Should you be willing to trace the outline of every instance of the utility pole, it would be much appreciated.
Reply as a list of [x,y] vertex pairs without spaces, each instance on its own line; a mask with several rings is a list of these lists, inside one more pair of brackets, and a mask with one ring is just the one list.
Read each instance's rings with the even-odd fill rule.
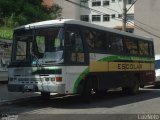
[[127,7],[126,9],[127,0],[123,0],[123,10],[122,19],[123,17],[122,30],[125,31],[126,31],[126,26],[127,12]]

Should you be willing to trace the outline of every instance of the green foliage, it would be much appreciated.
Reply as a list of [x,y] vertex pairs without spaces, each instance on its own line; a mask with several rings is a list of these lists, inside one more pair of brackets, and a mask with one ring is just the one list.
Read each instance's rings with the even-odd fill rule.
[[22,25],[34,22],[36,22],[50,19],[54,19],[58,17],[59,17],[62,11],[62,8],[60,6],[56,5],[53,6],[49,8],[46,6],[42,5],[42,0],[0,0],[0,26],[2,26],[13,27]]
[[1,27],[0,30],[0,38],[2,39],[6,39],[11,40],[13,35],[13,32],[11,28]]

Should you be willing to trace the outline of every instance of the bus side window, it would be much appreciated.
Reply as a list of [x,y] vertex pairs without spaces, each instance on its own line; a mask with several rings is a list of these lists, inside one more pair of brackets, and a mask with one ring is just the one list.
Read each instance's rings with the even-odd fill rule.
[[99,51],[103,51],[103,52],[107,50],[107,44],[106,37],[106,33],[102,31],[97,31],[97,35],[95,36],[97,36],[95,42],[95,49]]
[[94,50],[95,46],[95,33],[91,32],[93,31],[86,30],[84,33],[86,42],[89,50]]
[[126,38],[124,42],[126,46],[126,53],[136,55],[138,54],[138,48],[137,41],[134,41],[130,38]]
[[147,42],[139,41],[139,51],[140,55],[149,55],[149,47]]
[[77,33],[71,32],[69,35],[69,40],[71,45],[71,49],[76,52],[83,52],[83,46],[81,36]]
[[114,34],[111,38],[110,36],[109,48],[111,51],[116,52],[123,52],[123,41],[121,40],[123,40],[121,36]]
[[84,51],[83,44],[80,32],[78,30],[74,30],[74,29],[72,30],[68,30],[67,33],[68,39],[68,43],[67,50],[69,55],[67,56],[71,57],[69,59],[70,62],[78,63],[80,63],[84,62]]

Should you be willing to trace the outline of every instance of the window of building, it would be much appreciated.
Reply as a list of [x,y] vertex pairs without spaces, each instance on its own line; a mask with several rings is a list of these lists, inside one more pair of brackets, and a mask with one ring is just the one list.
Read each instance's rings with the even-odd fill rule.
[[110,1],[108,0],[104,0],[103,2],[103,6],[109,6],[110,5]]
[[116,0],[112,0],[113,4],[115,1]]
[[134,20],[134,14],[127,14],[127,20],[132,21]]
[[134,1],[135,0],[127,0],[127,4],[132,4]]
[[88,0],[80,0],[80,2],[88,2]]
[[101,21],[101,16],[99,15],[92,15],[92,21]]
[[92,6],[101,6],[101,1],[93,1],[92,4]]
[[111,17],[114,18],[115,18],[115,14],[112,14]]
[[118,14],[118,18],[122,18],[122,14]]
[[81,15],[80,18],[83,22],[84,21],[89,22],[89,15]]
[[103,15],[103,21],[110,21],[110,15],[106,14],[108,15]]

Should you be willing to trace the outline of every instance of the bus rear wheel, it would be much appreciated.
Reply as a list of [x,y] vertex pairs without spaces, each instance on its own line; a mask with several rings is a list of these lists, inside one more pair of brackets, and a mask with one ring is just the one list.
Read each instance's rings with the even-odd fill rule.
[[133,83],[133,85],[128,87],[122,87],[122,91],[126,94],[130,95],[134,95],[139,93],[139,86],[140,88],[139,81],[138,80],[134,80]]
[[41,98],[44,100],[49,100],[50,98],[50,93],[48,92],[41,92]]

